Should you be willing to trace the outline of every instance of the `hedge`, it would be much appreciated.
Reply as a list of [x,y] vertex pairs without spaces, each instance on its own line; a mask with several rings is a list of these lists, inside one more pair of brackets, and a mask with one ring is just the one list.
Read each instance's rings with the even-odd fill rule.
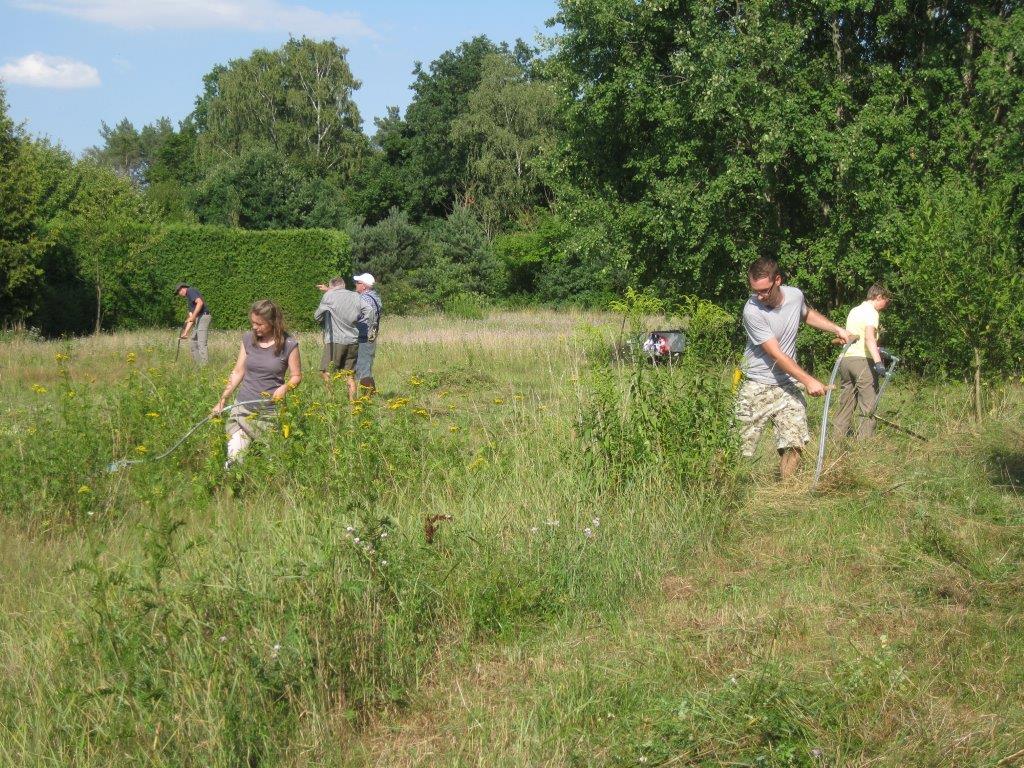
[[281,306],[289,329],[308,329],[315,326],[312,315],[322,295],[315,286],[337,275],[351,275],[350,243],[346,232],[320,229],[288,230],[245,230],[196,225],[174,225],[168,227],[146,254],[158,283],[165,288],[157,299],[164,309],[159,315],[166,323],[182,322],[185,312],[182,299],[173,294],[174,284],[184,282],[196,287],[203,295],[212,313],[214,328],[242,328],[248,325],[248,309],[255,300],[267,298]]

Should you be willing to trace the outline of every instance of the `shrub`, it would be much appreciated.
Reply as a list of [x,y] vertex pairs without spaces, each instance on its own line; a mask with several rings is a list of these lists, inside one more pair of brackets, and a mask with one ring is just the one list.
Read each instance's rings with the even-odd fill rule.
[[483,228],[468,209],[458,209],[445,220],[437,223],[431,232],[432,246],[432,258],[427,267],[424,285],[432,288],[436,294],[435,301],[442,302],[453,294],[463,292],[494,296],[503,291],[505,281],[501,262],[496,257],[488,242]]
[[595,470],[615,480],[640,477],[650,473],[668,473],[685,484],[697,487],[719,486],[732,475],[738,454],[733,415],[733,397],[726,372],[719,364],[688,353],[678,365],[653,367],[638,359],[622,367],[610,366],[603,341],[591,342],[588,368],[582,378],[581,409],[578,424],[588,460]]
[[443,307],[445,313],[455,317],[478,320],[485,318],[487,306],[485,298],[473,293],[459,293],[452,296],[444,302]]
[[350,272],[349,240],[345,233],[334,230],[280,230],[248,231],[215,227],[178,225],[168,228],[147,254],[160,291],[153,299],[161,309],[154,321],[173,322],[183,316],[181,301],[171,292],[175,282],[182,281],[196,286],[208,301],[217,328],[241,328],[247,323],[249,306],[257,299],[268,298],[281,305],[290,328],[310,328],[314,326],[312,314],[321,298],[314,286],[337,274]]
[[352,262],[355,270],[369,272],[380,280],[378,290],[388,313],[395,314],[406,314],[424,308],[429,302],[424,296],[423,286],[419,280],[419,271],[427,259],[425,239],[419,227],[409,221],[408,214],[393,207],[387,218],[372,226],[356,226],[351,231]]

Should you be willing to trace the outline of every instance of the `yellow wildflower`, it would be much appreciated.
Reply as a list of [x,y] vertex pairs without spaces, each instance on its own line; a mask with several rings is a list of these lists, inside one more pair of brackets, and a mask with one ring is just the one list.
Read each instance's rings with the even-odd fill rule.
[[140,445],[136,446],[135,451],[141,454],[145,454],[148,452],[148,448],[144,445]]
[[69,355],[62,353],[55,353],[55,361],[59,363],[65,362],[69,360]]
[[410,385],[416,387],[423,385],[423,380],[414,375],[409,380]]
[[455,433],[459,431],[460,427],[457,425],[453,424],[449,426],[449,430],[451,433]]
[[486,459],[482,456],[477,456],[468,466],[469,471],[475,470],[483,466],[487,463]]
[[363,420],[360,425],[362,429],[367,429],[371,427],[372,427],[372,421],[368,420]]
[[500,398],[494,398],[493,402],[495,405],[499,405],[504,404],[504,399]]
[[352,414],[358,414],[362,413],[363,409],[362,404],[356,403],[352,406]]
[[413,410],[414,414],[421,417],[429,417],[429,413],[426,409],[422,408],[418,408]]
[[282,427],[282,433],[283,437],[287,439],[289,437],[291,429],[289,424],[283,424]]
[[742,373],[741,369],[737,367],[734,370],[732,377],[732,388],[734,392],[737,389],[741,381],[742,377]]
[[32,384],[32,390],[37,394],[45,394],[47,391],[46,387],[38,384]]
[[126,356],[126,362],[129,364],[134,364],[137,359],[136,352],[129,352]]
[[78,492],[80,494],[86,494],[91,493],[91,489],[88,485],[84,484],[79,487]]
[[160,414],[159,413],[154,411],[146,412],[146,416],[149,418],[159,418]]

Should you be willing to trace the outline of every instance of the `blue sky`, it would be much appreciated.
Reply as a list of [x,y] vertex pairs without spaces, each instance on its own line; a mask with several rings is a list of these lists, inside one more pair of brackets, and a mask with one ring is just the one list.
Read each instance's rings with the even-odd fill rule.
[[11,117],[34,135],[44,135],[76,153],[99,142],[100,120],[113,124],[126,116],[138,127],[166,115],[176,123],[192,110],[203,76],[216,64],[248,55],[255,48],[277,48],[291,35],[334,39],[349,49],[349,64],[362,85],[355,95],[367,132],[373,133],[373,118],[384,114],[388,105],[408,106],[414,61],[430,62],[443,52],[478,34],[510,42],[519,37],[533,44],[538,33],[550,33],[544,22],[556,13],[556,0],[519,0],[513,3],[489,3],[484,0],[436,0],[432,2],[393,0],[338,2],[278,0],[0,0],[0,78],[4,81]]

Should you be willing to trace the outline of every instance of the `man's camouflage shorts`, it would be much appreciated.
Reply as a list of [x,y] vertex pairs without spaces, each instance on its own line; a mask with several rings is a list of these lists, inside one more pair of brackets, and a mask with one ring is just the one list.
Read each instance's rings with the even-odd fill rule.
[[742,453],[748,457],[753,456],[760,436],[766,425],[770,422],[774,429],[777,449],[801,448],[810,440],[806,412],[806,401],[803,394],[795,385],[789,386],[761,383],[747,379],[743,381],[737,396],[736,407],[736,416],[740,429]]

